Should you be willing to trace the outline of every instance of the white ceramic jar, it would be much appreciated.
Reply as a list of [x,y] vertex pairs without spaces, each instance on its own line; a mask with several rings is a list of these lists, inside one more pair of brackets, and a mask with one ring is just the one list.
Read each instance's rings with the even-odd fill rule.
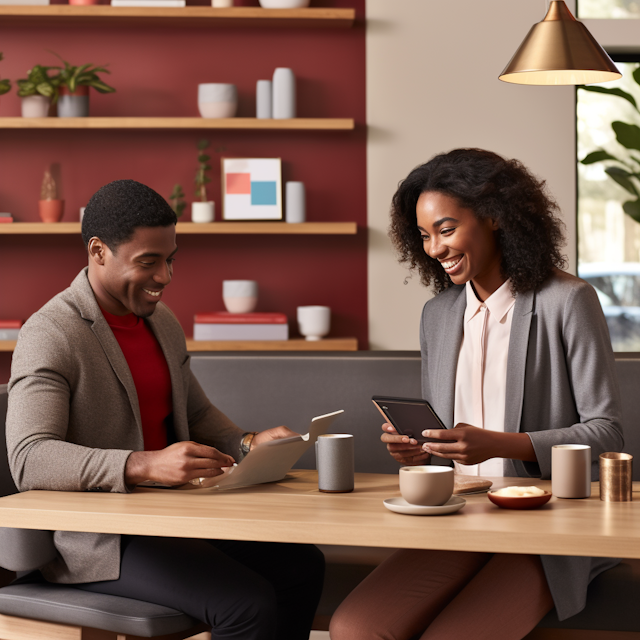
[[215,208],[215,204],[212,200],[207,202],[192,202],[192,222],[197,223],[209,223],[214,221]]
[[198,85],[198,108],[200,113],[203,118],[229,118],[235,116],[237,109],[238,98],[236,85],[224,83],[203,83]]
[[49,112],[50,100],[49,98],[41,95],[34,95],[21,98],[21,113],[23,118],[30,118],[37,117],[35,118],[47,117]]
[[297,308],[297,319],[300,333],[309,341],[318,341],[330,332],[330,319],[331,311],[329,307],[323,306],[301,306]]
[[290,119],[296,117],[296,89],[295,76],[293,72],[290,68],[277,68],[274,72],[272,87],[273,100],[272,115],[273,119]]
[[227,280],[223,282],[223,300],[225,307],[229,313],[250,313],[254,311],[257,305],[258,297],[258,284],[256,281],[244,280]]

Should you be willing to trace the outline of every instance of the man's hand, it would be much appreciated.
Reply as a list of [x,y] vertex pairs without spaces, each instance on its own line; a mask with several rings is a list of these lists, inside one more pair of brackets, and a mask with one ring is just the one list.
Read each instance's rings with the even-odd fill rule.
[[295,432],[284,426],[279,426],[268,430],[257,433],[251,443],[250,449],[252,449],[256,446],[263,443],[274,440],[298,436],[301,434]]
[[213,447],[189,441],[183,441],[171,445],[159,451],[144,451],[134,452],[129,456],[125,468],[125,480],[127,484],[132,485],[149,480],[168,485],[179,485],[184,484],[195,478],[215,477],[222,474],[225,468],[234,465],[234,459],[230,456],[222,453]]
[[428,442],[422,445],[423,450],[434,455],[468,465],[477,464],[494,457],[517,459],[527,461],[536,461],[537,458],[530,439],[526,433],[513,433],[489,431],[463,423],[459,423],[452,429],[436,429],[423,431],[423,436],[449,442]]
[[415,439],[404,436],[398,435],[394,427],[389,422],[382,425],[383,433],[381,437],[381,441],[386,444],[389,452],[394,459],[401,464],[408,466],[420,465],[428,462],[430,458],[430,453],[424,451],[420,446]]

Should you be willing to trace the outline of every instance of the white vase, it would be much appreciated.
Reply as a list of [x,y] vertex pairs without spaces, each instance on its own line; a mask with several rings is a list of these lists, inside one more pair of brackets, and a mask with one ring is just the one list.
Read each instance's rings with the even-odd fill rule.
[[50,98],[40,95],[34,95],[21,98],[21,109],[22,117],[29,118],[40,118],[48,116],[50,102]]
[[297,182],[291,181],[285,183],[286,207],[286,214],[285,218],[287,223],[304,223],[306,219],[306,209],[305,186],[303,182]]
[[275,9],[289,9],[306,7],[310,4],[310,0],[259,0],[260,6],[264,8]]
[[272,86],[273,100],[272,117],[275,119],[290,119],[296,117],[296,96],[295,77],[292,70],[288,68],[276,68],[274,73]]
[[197,223],[209,223],[214,221],[215,202],[211,201],[206,202],[192,202],[192,222]]
[[272,82],[269,80],[258,80],[256,87],[256,117],[259,119],[272,119]]

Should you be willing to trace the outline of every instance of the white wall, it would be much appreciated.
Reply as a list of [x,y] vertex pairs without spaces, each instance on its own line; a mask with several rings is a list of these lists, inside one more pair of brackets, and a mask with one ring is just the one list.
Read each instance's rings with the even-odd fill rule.
[[[531,87],[506,84],[497,79],[532,25],[542,19],[546,11],[546,0],[367,0],[367,115],[368,125],[369,323],[370,349],[418,349],[418,325],[421,307],[430,294],[415,276],[404,286],[407,270],[396,262],[387,234],[389,203],[398,183],[414,167],[438,153],[458,147],[482,147],[520,160],[540,177],[545,178],[563,213],[569,242],[566,249],[571,271],[575,273],[575,89],[571,87]],[[575,3],[571,0],[566,3],[573,12]]]

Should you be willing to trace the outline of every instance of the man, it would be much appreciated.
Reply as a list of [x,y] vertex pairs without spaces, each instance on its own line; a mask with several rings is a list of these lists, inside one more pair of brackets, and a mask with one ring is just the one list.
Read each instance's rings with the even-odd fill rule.
[[[200,477],[217,476],[257,444],[294,434],[284,426],[254,434],[243,432],[209,402],[191,371],[184,335],[178,321],[161,301],[164,288],[171,282],[176,245],[175,232],[176,216],[162,197],[148,187],[128,179],[107,184],[90,199],[82,224],[82,236],[88,251],[88,264],[67,289],[53,298],[23,325],[12,363],[7,420],[7,446],[12,473],[18,489],[127,492],[145,479],[175,486]],[[124,596],[174,607],[212,626],[212,638],[300,640],[307,638],[322,586],[324,563],[321,553],[314,546],[143,537],[57,531],[53,538],[60,556],[41,571],[47,581],[72,584],[80,589]]]

